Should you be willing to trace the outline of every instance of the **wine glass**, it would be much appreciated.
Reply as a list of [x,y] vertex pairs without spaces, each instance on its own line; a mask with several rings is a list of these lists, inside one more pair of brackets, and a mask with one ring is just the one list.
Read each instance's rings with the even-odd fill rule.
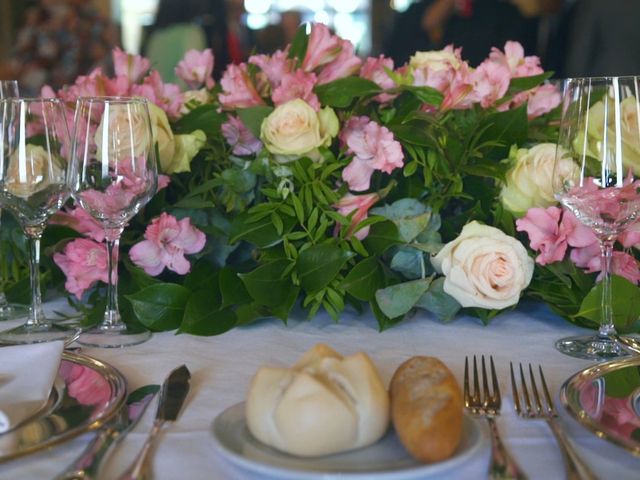
[[141,343],[150,338],[151,332],[141,327],[124,323],[119,312],[117,290],[117,274],[119,239],[127,223],[150,199],[157,190],[157,172],[155,148],[148,106],[146,99],[118,97],[85,97],[77,99],[70,176],[72,184],[72,194],[76,202],[103,225],[108,253],[108,273],[107,304],[103,320],[99,325],[82,333],[78,341],[82,344],[100,347],[119,347]]
[[558,341],[555,346],[562,352],[575,357],[595,360],[615,358],[628,355],[620,343],[613,322],[611,280],[611,269],[614,244],[618,236],[626,227],[637,219],[640,213],[640,180],[636,180],[640,172],[640,77],[598,77],[569,79],[564,83],[563,108],[553,181],[556,198],[584,224],[592,229],[600,244],[602,276],[601,323],[598,334],[565,338]]
[[[25,307],[21,305],[11,304],[7,301],[4,291],[0,284],[0,321],[9,320],[19,318],[26,316],[27,311]],[[16,80],[0,80],[0,99],[7,98],[15,98],[19,96],[18,83]],[[0,211],[0,220],[1,218],[1,209]]]
[[79,333],[78,329],[52,323],[44,313],[41,300],[39,263],[40,253],[40,241],[48,219],[64,204],[69,195],[67,180],[67,160],[70,144],[64,105],[60,100],[39,98],[30,99],[16,98],[0,99],[0,207],[13,213],[28,239],[30,246],[30,258],[29,262],[32,300],[26,323],[18,327],[0,332],[0,342],[14,344],[36,343],[57,340],[71,341]]

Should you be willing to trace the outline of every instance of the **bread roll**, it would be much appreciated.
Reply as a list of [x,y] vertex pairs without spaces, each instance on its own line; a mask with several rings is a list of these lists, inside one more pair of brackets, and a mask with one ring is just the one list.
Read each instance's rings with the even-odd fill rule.
[[262,442],[287,453],[308,457],[332,454],[366,446],[377,441],[387,430],[389,422],[389,397],[376,368],[367,355],[361,352],[345,357],[323,344],[319,344],[309,351],[291,368],[261,367],[253,379],[247,396],[246,409],[247,424],[251,433]]
[[395,372],[390,384],[391,412],[393,425],[403,445],[417,459],[426,463],[435,462],[448,458],[454,453],[460,442],[462,430],[463,412],[463,400],[460,388],[450,370],[438,358],[423,356],[415,356],[404,362]]

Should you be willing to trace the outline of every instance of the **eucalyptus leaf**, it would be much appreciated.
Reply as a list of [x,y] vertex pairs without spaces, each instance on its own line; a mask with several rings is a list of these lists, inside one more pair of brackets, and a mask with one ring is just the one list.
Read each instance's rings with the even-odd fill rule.
[[398,247],[394,253],[389,266],[393,270],[403,275],[407,279],[416,279],[425,277],[427,267],[426,265],[428,261],[424,259],[423,253],[419,250],[409,247]]
[[404,315],[412,309],[427,290],[432,281],[431,277],[397,284],[385,288],[377,291],[375,295],[376,302],[380,309],[387,317],[392,318]]
[[456,315],[461,309],[461,305],[452,297],[444,291],[444,277],[439,277],[432,282],[428,289],[416,303],[416,307],[424,309],[436,315],[442,321],[448,322],[454,319]]

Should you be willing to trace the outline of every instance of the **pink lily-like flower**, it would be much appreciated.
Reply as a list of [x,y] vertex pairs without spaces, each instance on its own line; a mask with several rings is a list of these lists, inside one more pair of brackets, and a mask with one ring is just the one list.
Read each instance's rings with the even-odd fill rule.
[[312,26],[311,33],[309,37],[307,49],[305,56],[302,63],[302,67],[305,71],[310,72],[323,65],[327,64],[336,58],[340,52],[342,45],[342,41],[338,36],[332,35],[328,27],[323,24],[317,23]]
[[[357,239],[362,240],[369,234],[369,225],[356,231],[359,224],[368,217],[368,211],[381,197],[376,193],[369,193],[371,194],[359,195],[346,194],[335,206],[340,214],[348,217],[351,213],[355,211],[351,219],[351,223],[347,232],[347,239],[353,234]],[[341,226],[337,223],[335,233],[339,232]]]
[[228,120],[221,125],[221,131],[228,144],[233,147],[232,152],[235,155],[245,156],[257,153],[262,149],[263,144],[245,125],[240,119],[234,116],[229,116]]
[[559,105],[561,101],[561,95],[558,88],[556,86],[549,84],[545,84],[535,88],[528,98],[527,111],[528,118],[531,119],[538,117],[551,111]]
[[353,45],[349,40],[341,40],[341,48],[339,53],[336,58],[324,66],[321,70],[318,76],[318,84],[324,84],[342,78],[349,76],[358,72],[362,64],[362,61],[355,53]]
[[176,74],[180,78],[193,90],[199,89],[204,84],[209,89],[215,85],[212,75],[214,64],[214,56],[210,48],[202,51],[191,49],[186,52],[183,59],[178,63],[175,69]]
[[313,90],[317,80],[315,73],[308,73],[301,69],[299,69],[294,72],[283,75],[280,85],[273,90],[272,97],[273,102],[277,106],[284,104],[291,100],[298,98],[305,100],[317,113],[320,109],[320,102]]
[[276,89],[280,84],[284,75],[291,72],[293,68],[294,61],[288,58],[288,52],[289,48],[288,47],[284,50],[278,50],[271,55],[266,55],[262,54],[249,57],[248,63],[258,66],[266,76],[270,84],[272,89]]
[[85,291],[94,285],[97,281],[108,282],[108,271],[107,267],[108,263],[107,250],[105,245],[89,239],[79,238],[68,243],[65,247],[62,253],[58,252],[54,254],[53,259],[66,276],[65,286],[66,290],[80,299]]
[[116,76],[122,76],[127,78],[130,84],[134,84],[140,81],[149,70],[151,65],[149,60],[139,55],[132,55],[128,54],[117,47],[115,47],[112,52],[114,67]]
[[148,98],[152,102],[164,110],[169,117],[174,119],[179,117],[182,106],[184,102],[180,87],[174,84],[168,83],[164,83],[158,71],[154,70],[144,79],[143,84],[137,85],[133,85],[131,89],[133,94]]
[[511,73],[513,77],[526,77],[545,73],[541,66],[539,57],[535,56],[525,56],[523,47],[519,42],[511,41],[506,41],[504,48],[504,53],[494,46],[489,57],[492,61],[499,63],[507,67]]
[[159,217],[155,218],[145,231],[145,240],[134,245],[128,254],[135,265],[141,267],[148,275],[155,276],[161,273],[165,267],[181,275],[189,273],[191,265],[184,255],[197,253],[203,249],[207,238],[204,233],[192,226],[188,217],[179,221],[172,215],[163,212]]
[[81,234],[98,242],[102,242],[105,237],[104,229],[100,223],[80,206],[59,211],[51,217],[51,224],[66,226],[76,231]]
[[258,93],[250,78],[247,69],[247,65],[244,63],[237,65],[230,64],[225,71],[220,81],[223,92],[219,96],[220,103],[227,109],[243,108],[265,104],[263,100]]
[[[368,57],[365,61],[360,71],[360,75],[361,77],[372,81],[382,88],[386,90],[394,88],[396,86],[394,81],[389,75],[386,70],[393,71],[394,67],[394,63],[392,59],[381,55],[378,57]],[[380,103],[386,103],[394,99],[397,95],[383,93],[373,98]]]

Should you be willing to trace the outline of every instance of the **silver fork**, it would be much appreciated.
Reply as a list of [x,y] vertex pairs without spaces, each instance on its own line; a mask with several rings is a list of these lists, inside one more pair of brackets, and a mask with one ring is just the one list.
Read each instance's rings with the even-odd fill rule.
[[494,419],[499,415],[501,407],[501,399],[497,377],[492,356],[490,358],[492,393],[489,392],[488,380],[484,355],[481,357],[482,375],[482,394],[480,390],[476,356],[473,356],[473,394],[469,387],[469,366],[468,357],[465,358],[464,383],[464,399],[465,407],[472,415],[484,418],[488,421],[492,444],[490,465],[488,474],[490,479],[509,479],[526,480],[527,476],[508,452],[502,441]]
[[540,396],[531,363],[528,367],[531,391],[533,399],[532,403],[522,365],[519,363],[519,370],[522,395],[518,391],[514,372],[513,363],[510,363],[510,372],[514,403],[515,409],[518,415],[524,418],[540,418],[545,420],[548,424],[557,441],[563,456],[567,479],[572,480],[588,479],[593,480],[597,478],[575,450],[557,421],[558,415],[549,392],[541,366],[538,366],[544,401]]

